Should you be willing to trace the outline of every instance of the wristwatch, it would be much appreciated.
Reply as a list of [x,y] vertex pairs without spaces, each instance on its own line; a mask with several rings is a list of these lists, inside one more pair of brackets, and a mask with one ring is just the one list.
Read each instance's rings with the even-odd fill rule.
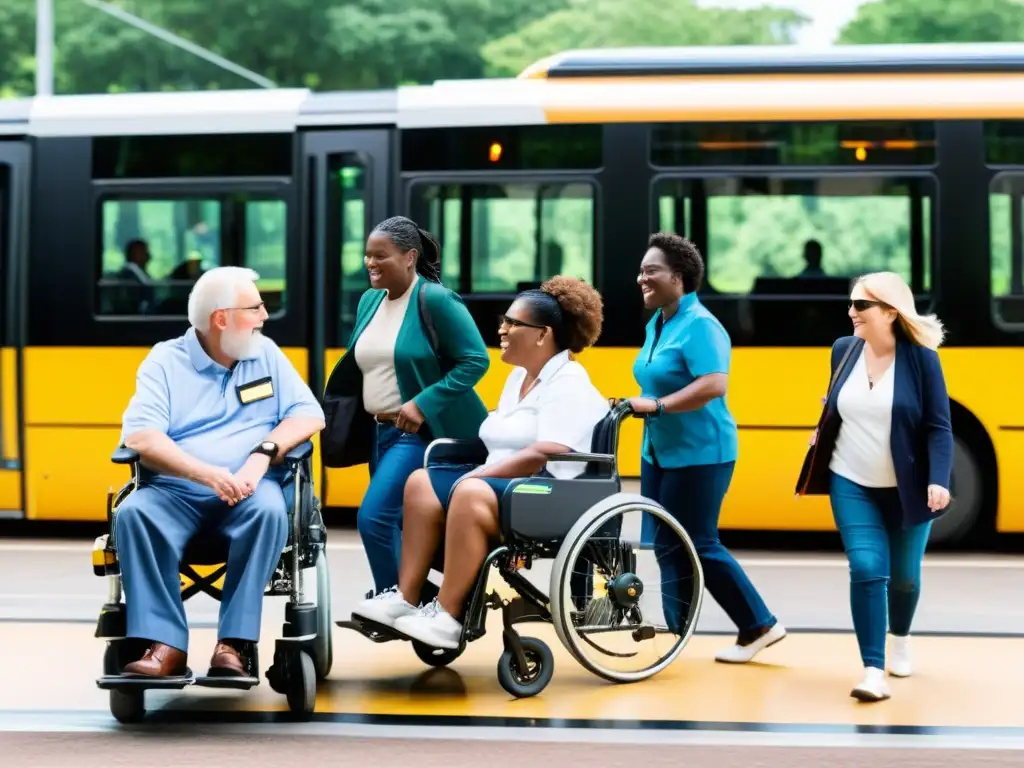
[[251,454],[260,454],[268,456],[272,460],[276,457],[279,451],[279,448],[277,444],[271,441],[265,441],[260,443],[252,449]]

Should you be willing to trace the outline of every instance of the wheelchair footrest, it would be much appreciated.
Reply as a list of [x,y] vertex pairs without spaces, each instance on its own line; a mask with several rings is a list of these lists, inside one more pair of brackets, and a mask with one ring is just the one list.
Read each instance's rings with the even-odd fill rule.
[[225,689],[248,690],[259,685],[260,681],[258,677],[246,676],[222,675],[216,675],[212,676],[200,676],[195,678],[195,685],[202,687]]
[[145,690],[149,689],[180,690],[196,683],[196,679],[191,670],[187,670],[185,675],[172,677],[152,677],[140,676],[106,675],[97,679],[97,686],[104,690]]
[[404,640],[411,641],[411,639],[395,629],[368,619],[354,618],[350,620],[340,620],[335,622],[338,627],[354,630],[373,642],[382,643],[397,640]]

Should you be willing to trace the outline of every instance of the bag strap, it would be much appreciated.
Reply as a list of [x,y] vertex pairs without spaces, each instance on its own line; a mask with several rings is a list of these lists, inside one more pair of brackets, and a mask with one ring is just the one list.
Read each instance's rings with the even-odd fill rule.
[[844,355],[832,375],[826,395],[826,402],[830,396],[835,384],[844,368],[854,349],[858,344],[856,340],[854,340],[849,345]]
[[424,283],[421,287],[418,293],[418,303],[421,320],[427,332],[428,340],[435,355],[439,357],[439,342],[438,335],[429,310],[427,295],[429,288],[428,284]]

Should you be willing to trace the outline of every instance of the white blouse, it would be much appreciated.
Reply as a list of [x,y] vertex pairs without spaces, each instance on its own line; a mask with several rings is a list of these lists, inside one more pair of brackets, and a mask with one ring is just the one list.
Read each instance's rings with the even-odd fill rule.
[[[491,412],[480,427],[479,436],[488,450],[486,465],[494,464],[537,442],[551,442],[568,446],[572,451],[589,452],[594,428],[609,411],[609,403],[592,384],[586,371],[578,362],[571,360],[567,350],[552,357],[541,370],[537,382],[520,402],[519,393],[527,371],[519,366],[508,375],[496,410]],[[585,462],[548,462],[546,468],[554,477],[566,479],[576,477],[585,470]]]
[[842,421],[830,463],[831,471],[864,487],[883,488],[895,487],[897,483],[890,445],[895,359],[872,388],[869,382],[865,356],[862,350],[837,398],[837,405]]
[[395,367],[395,349],[399,333],[419,278],[416,273],[410,286],[403,295],[394,299],[385,296],[357,341],[354,351],[355,360],[363,376],[363,398],[365,411],[372,414],[397,411],[403,404]]

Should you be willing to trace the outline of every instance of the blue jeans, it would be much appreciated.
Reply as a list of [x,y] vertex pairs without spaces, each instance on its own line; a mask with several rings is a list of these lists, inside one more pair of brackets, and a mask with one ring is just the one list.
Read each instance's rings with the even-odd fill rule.
[[893,635],[908,636],[920,593],[921,565],[932,523],[928,521],[906,529],[901,526],[902,512],[897,490],[893,488],[867,488],[833,473],[831,482],[830,497],[834,517],[849,561],[850,577],[850,599],[853,622],[864,665],[884,669],[886,624]]
[[[735,464],[731,462],[719,464],[666,469],[642,459],[641,474],[641,494],[661,504],[684,528],[694,543],[703,570],[707,590],[735,624],[742,636],[775,625],[776,620],[739,564],[719,540],[718,525],[721,505],[730,484]],[[656,519],[645,515],[641,540],[651,541],[662,572],[662,589],[665,617],[669,627],[678,630],[681,622],[680,610],[688,604],[671,584],[685,584],[691,575],[689,566],[678,552],[678,538]],[[677,554],[669,556],[673,548]]]
[[215,530],[227,545],[227,568],[220,607],[218,639],[259,641],[264,591],[278,563],[288,537],[288,497],[275,476],[268,472],[252,495],[232,507],[221,501],[212,491],[191,482],[157,477],[131,492],[117,509],[115,538],[121,567],[127,613],[127,636],[166,644],[186,652],[189,634],[179,578],[179,563],[188,542],[196,535],[211,535]]
[[404,491],[407,479],[417,469],[422,468],[427,444],[420,435],[404,432],[389,424],[377,424],[376,429],[376,442],[372,449],[369,464],[370,482],[357,515],[357,526],[372,573],[376,593],[397,584],[401,547],[402,515]]

